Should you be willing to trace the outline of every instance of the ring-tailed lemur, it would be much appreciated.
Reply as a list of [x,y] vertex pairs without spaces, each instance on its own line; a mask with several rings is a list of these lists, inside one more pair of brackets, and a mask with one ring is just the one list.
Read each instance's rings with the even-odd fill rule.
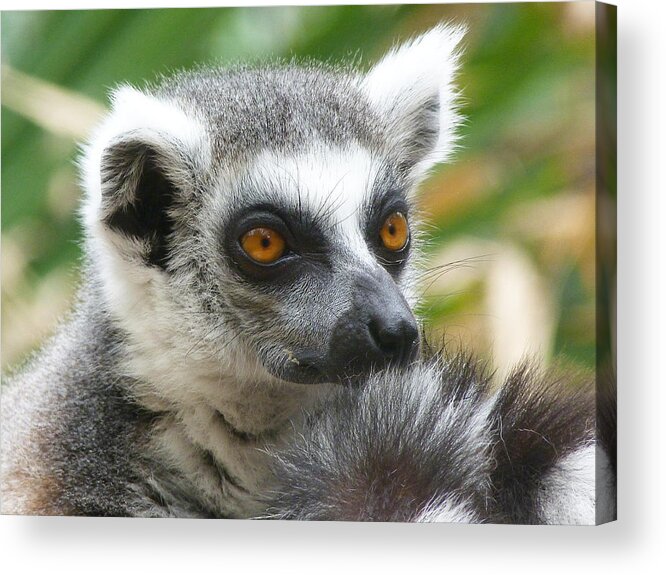
[[[414,361],[418,352],[418,331],[412,308],[416,301],[414,259],[419,244],[412,193],[430,167],[450,155],[458,120],[453,83],[461,28],[442,25],[386,55],[368,74],[319,66],[278,65],[266,68],[206,69],[180,74],[144,91],[125,86],[115,91],[111,113],[95,133],[83,156],[85,255],[83,283],[73,314],[2,393],[2,510],[6,513],[217,517],[264,516],[274,484],[272,453],[285,449],[309,412],[328,412],[342,380],[364,387],[369,371],[388,367],[383,384],[401,389],[399,370]],[[469,418],[482,418],[489,408],[470,400]],[[414,383],[413,395],[421,393],[419,365],[403,381]],[[587,446],[587,432],[581,432],[577,444]]]

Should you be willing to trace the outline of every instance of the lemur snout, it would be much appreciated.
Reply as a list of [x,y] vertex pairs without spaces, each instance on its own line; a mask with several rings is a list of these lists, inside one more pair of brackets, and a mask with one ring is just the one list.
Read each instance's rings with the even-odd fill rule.
[[390,363],[395,363],[401,365],[412,359],[417,348],[418,338],[418,332],[416,323],[412,317],[407,317],[389,318],[388,322],[382,317],[371,319],[368,328],[369,335],[374,344]]
[[419,348],[418,327],[412,311],[398,287],[387,272],[360,273],[355,282],[352,306],[334,327],[329,353],[327,371],[341,378],[362,374],[372,369],[380,369],[389,365],[396,366],[404,366],[413,360]]

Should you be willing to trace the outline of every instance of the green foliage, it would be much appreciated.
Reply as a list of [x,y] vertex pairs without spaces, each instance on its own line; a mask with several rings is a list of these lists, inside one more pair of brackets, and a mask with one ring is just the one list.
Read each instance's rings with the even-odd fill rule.
[[[510,249],[525,255],[526,266],[541,278],[544,303],[551,306],[553,322],[546,348],[537,351],[581,366],[594,367],[594,317],[594,11],[590,3],[553,4],[359,6],[16,12],[2,13],[2,65],[104,104],[109,88],[123,82],[141,85],[175,69],[206,63],[226,64],[237,61],[259,61],[277,57],[337,61],[353,59],[365,68],[398,39],[408,37],[443,20],[465,21],[470,26],[460,80],[465,118],[461,148],[454,162],[438,171],[422,191],[423,204],[434,224],[428,254],[433,261],[446,256],[451,245],[467,247],[466,254],[488,248],[490,260]],[[61,300],[71,296],[79,252],[80,230],[75,218],[77,143],[73,137],[54,133],[3,105],[2,112],[2,184],[3,268],[6,256],[17,275],[3,289],[3,342],[10,342],[8,352],[3,345],[3,363],[17,361],[53,323],[36,327],[32,337],[19,337],[22,312],[44,296],[37,287],[53,276],[62,279]],[[478,335],[491,328],[477,318],[497,313],[488,307],[492,265],[483,264],[476,276],[456,280],[455,294],[443,275],[428,292],[423,310],[434,329],[460,335],[485,353],[497,353],[492,340],[504,332]]]

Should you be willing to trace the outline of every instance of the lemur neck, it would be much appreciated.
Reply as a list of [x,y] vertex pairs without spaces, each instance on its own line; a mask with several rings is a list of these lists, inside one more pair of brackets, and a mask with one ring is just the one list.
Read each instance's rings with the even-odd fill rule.
[[140,400],[150,407],[167,411],[151,434],[155,451],[174,463],[185,477],[196,486],[196,490],[207,506],[223,516],[246,517],[262,512],[260,495],[270,488],[272,477],[265,448],[282,444],[299,425],[299,417],[304,409],[311,408],[330,390],[329,386],[308,386],[257,379],[244,379],[217,365],[202,361],[196,362],[185,360],[164,365],[151,360],[152,353],[135,349],[130,364],[139,387],[147,391]]
[[109,333],[109,357],[99,359],[114,366],[113,371],[119,374],[118,383],[124,386],[138,404],[156,414],[155,422],[146,438],[150,445],[149,454],[175,473],[177,480],[162,480],[158,475],[151,479],[166,501],[171,497],[194,497],[215,516],[245,517],[262,512],[261,501],[256,495],[265,491],[271,479],[265,447],[283,443],[298,426],[299,416],[306,410],[316,409],[334,387],[329,385],[302,385],[279,381],[247,365],[220,362],[198,350],[188,353],[192,345],[183,345],[174,334],[173,324],[168,330],[141,320],[140,311],[120,317],[109,310],[99,293],[92,292],[92,297],[85,297],[83,314],[100,317],[96,328]]
[[[95,298],[90,312],[107,316],[103,328],[111,331],[116,342],[113,363],[123,385],[138,404],[156,414],[156,421],[147,437],[151,444],[151,456],[165,465],[179,478],[175,487],[178,493],[190,494],[215,515],[242,517],[260,512],[255,494],[264,492],[271,477],[265,447],[282,444],[297,427],[300,414],[323,404],[323,400],[332,389],[330,385],[300,385],[277,380],[247,357],[249,353],[225,348],[224,358],[187,330],[197,320],[197,315],[187,313],[167,296],[163,278],[140,268],[131,273],[111,259],[91,284]],[[154,479],[168,501],[171,481]]]
[[132,392],[140,403],[149,409],[162,412],[169,411],[182,412],[203,407],[216,413],[222,424],[239,437],[269,437],[275,435],[303,410],[314,408],[330,391],[331,385],[303,385],[281,381],[258,371],[219,363],[212,358],[189,357],[177,348],[170,348],[167,341],[143,338],[138,341],[129,335],[126,342],[126,368],[133,381]]

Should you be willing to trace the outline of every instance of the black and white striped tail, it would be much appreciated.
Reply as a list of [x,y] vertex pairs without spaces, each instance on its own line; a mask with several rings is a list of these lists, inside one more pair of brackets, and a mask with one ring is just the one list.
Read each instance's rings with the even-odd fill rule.
[[[550,377],[527,364],[515,370],[498,390],[493,392],[489,377],[480,365],[463,356],[450,359],[439,357],[415,365],[406,373],[386,372],[373,375],[365,386],[358,389],[342,389],[323,412],[310,417],[306,428],[288,449],[275,455],[274,473],[278,484],[269,501],[269,518],[306,520],[395,521],[427,521],[550,524],[592,524],[613,520],[615,511],[615,465],[609,441],[597,441],[594,386]],[[612,436],[613,420],[599,436]],[[605,409],[614,413],[614,394]]]

